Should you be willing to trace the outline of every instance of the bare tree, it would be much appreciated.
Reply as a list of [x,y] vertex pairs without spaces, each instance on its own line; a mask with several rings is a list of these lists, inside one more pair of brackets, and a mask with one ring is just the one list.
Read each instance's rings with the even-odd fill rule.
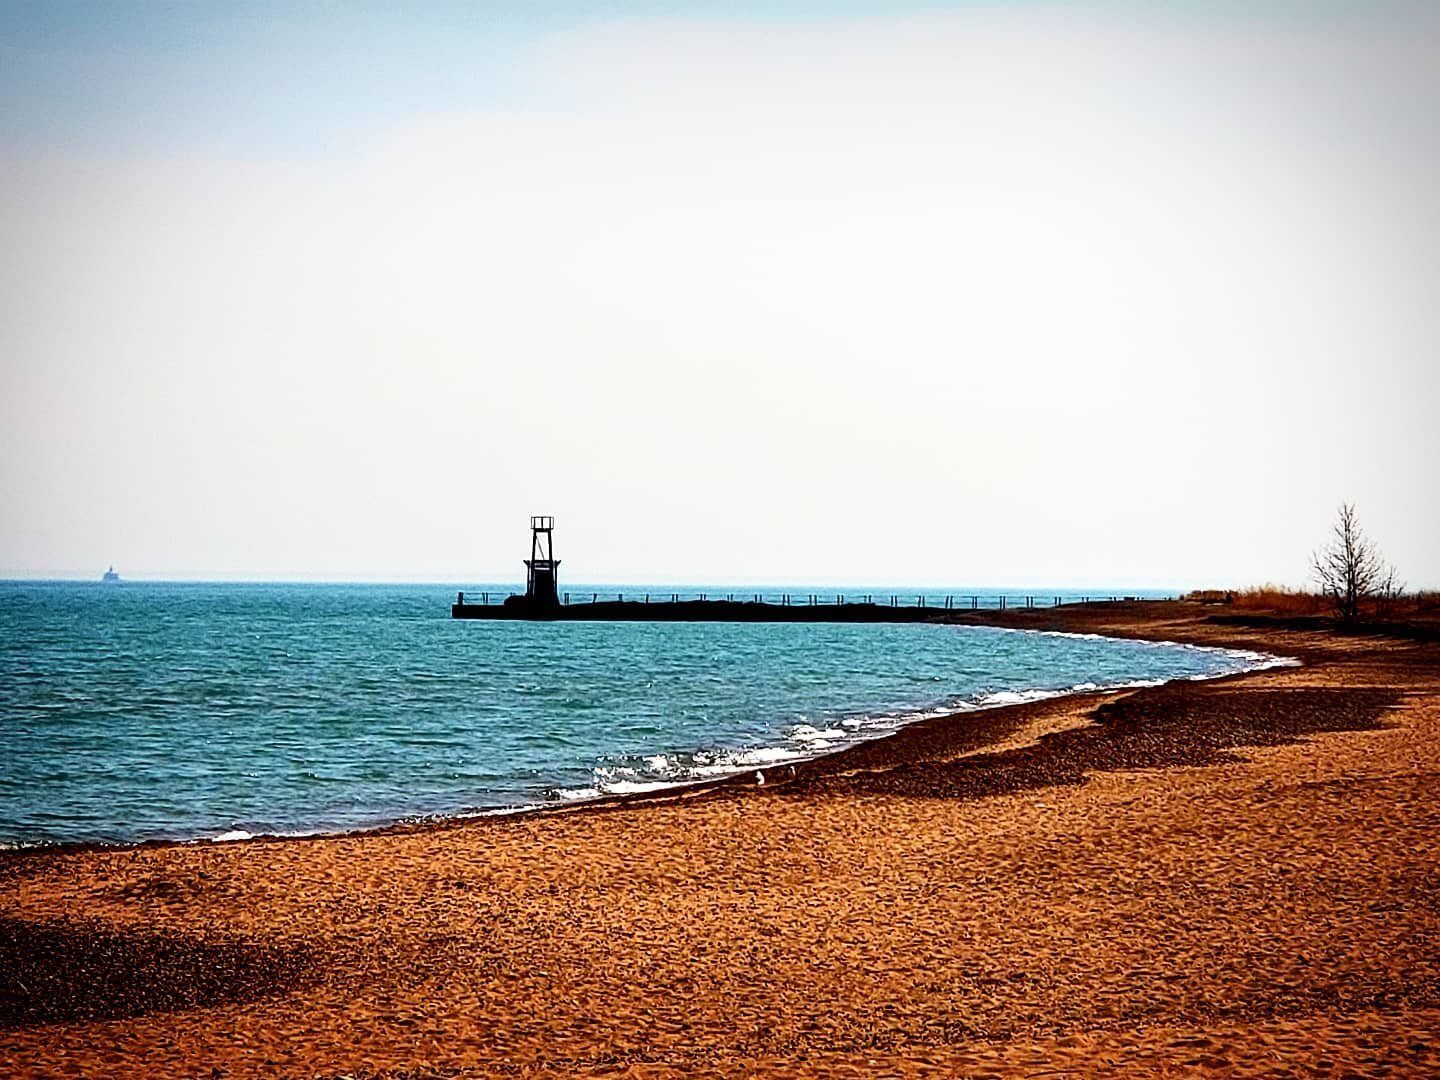
[[1400,580],[1394,567],[1388,566],[1384,578],[1380,581],[1376,595],[1376,614],[1378,619],[1387,619],[1394,613],[1404,593],[1404,583]]
[[1394,568],[1384,562],[1378,549],[1360,528],[1353,504],[1341,504],[1330,542],[1312,555],[1312,568],[1324,594],[1330,597],[1341,621],[1354,621],[1359,615],[1362,601],[1378,596],[1387,608],[1404,587],[1398,582]]

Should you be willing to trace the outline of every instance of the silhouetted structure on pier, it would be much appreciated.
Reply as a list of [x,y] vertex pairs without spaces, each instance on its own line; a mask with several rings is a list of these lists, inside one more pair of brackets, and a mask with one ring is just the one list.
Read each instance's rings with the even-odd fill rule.
[[534,608],[551,608],[559,606],[558,587],[558,572],[559,560],[554,558],[553,540],[554,516],[532,516],[530,520],[532,535],[531,558],[524,561],[527,567],[527,586],[524,600],[527,606]]
[[[554,556],[553,539],[554,517],[533,515],[531,557],[524,561],[527,568],[526,591],[492,603],[490,592],[481,592],[479,603],[460,592],[450,612],[455,619],[600,621],[801,622],[898,623],[953,621],[964,611],[978,612],[982,605],[1003,611],[1010,607],[1060,606],[1063,598],[1035,597],[971,596],[937,595],[912,594],[914,603],[896,594],[877,598],[872,594],[823,596],[816,594],[753,594],[750,600],[729,592],[724,599],[707,595],[660,594],[653,603],[649,592],[627,601],[623,594],[580,594],[575,602],[558,588],[558,560]],[[1088,605],[1094,600],[1120,601],[1122,597],[1088,597],[1075,597],[1068,602]]]

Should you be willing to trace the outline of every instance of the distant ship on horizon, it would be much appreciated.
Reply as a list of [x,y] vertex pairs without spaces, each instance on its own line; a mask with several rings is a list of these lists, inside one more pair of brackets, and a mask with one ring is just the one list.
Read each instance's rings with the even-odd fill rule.
[[121,579],[112,564],[102,576],[102,582],[107,583],[119,583]]

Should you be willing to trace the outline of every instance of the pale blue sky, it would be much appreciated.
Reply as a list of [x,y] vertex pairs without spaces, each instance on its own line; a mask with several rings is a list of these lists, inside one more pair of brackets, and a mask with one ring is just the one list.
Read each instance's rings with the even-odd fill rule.
[[134,148],[216,148],[234,152],[334,153],[348,141],[385,129],[417,113],[543,104],[547,89],[529,73],[537,53],[553,37],[645,20],[738,21],[781,28],[870,20],[892,21],[941,15],[1066,11],[1152,19],[1159,15],[1202,23],[1344,26],[1374,18],[1381,9],[1404,11],[1406,3],[1347,0],[1292,0],[1284,3],[1206,2],[1067,4],[1020,0],[970,0],[961,4],[918,0],[815,2],[673,2],[420,3],[328,3],[60,2],[0,4],[0,101],[0,138],[23,141],[91,142]]
[[1440,19],[1433,4],[968,3],[404,5],[0,4],[0,575],[93,575],[111,561],[135,577],[481,580],[515,577],[529,513],[555,513],[570,579],[1113,586],[1299,583],[1339,501],[1348,499],[1412,585],[1440,585],[1440,381],[1435,353],[1440,336]]

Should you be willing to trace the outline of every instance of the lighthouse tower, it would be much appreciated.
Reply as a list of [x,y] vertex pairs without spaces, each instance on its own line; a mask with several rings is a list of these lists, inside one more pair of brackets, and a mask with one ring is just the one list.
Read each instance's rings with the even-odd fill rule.
[[532,546],[531,557],[525,561],[527,572],[526,599],[529,605],[537,607],[558,607],[559,603],[557,588],[559,560],[554,558],[553,545],[554,516],[532,516],[530,522],[532,533]]

